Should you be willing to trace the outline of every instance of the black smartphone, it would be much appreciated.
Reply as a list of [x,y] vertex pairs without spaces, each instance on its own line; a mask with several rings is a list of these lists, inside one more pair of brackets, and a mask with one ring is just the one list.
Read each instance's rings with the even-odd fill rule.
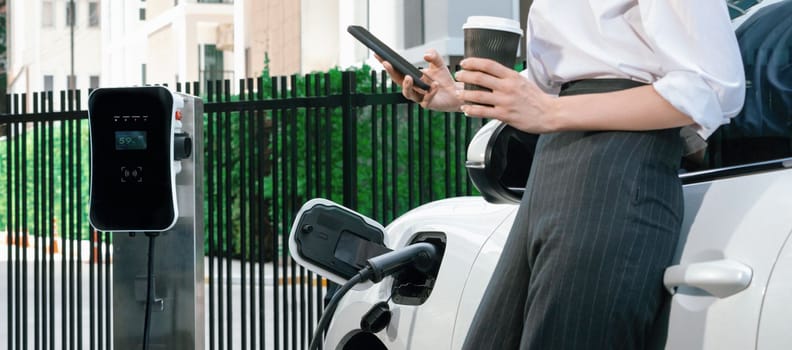
[[423,73],[418,69],[377,38],[366,29],[360,26],[352,25],[346,29],[349,33],[382,58],[390,63],[396,70],[402,74],[411,76],[415,85],[420,88],[428,91],[430,86],[421,80]]

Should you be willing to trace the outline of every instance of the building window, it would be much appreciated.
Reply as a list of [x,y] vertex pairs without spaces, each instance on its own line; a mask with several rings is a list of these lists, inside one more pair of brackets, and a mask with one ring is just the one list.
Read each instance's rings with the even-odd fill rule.
[[89,2],[89,18],[88,22],[90,27],[98,27],[100,23],[100,14],[99,3],[94,1],[93,2]]
[[91,90],[99,88],[100,81],[100,77],[96,75],[92,75],[89,79],[90,79],[89,88]]
[[67,79],[67,89],[70,90],[75,90],[76,88],[76,76],[72,75],[69,75]]
[[53,1],[42,1],[42,27],[46,28],[50,28],[54,26],[54,20]]
[[144,21],[145,21],[146,17],[146,9],[144,8],[140,8],[139,11],[139,20]]
[[53,75],[44,75],[44,89],[42,89],[46,92],[50,92],[53,91],[53,85],[54,80]]
[[201,56],[203,59],[202,71],[199,72],[201,82],[221,80],[224,79],[224,68],[223,51],[217,49],[216,45],[209,44],[205,45],[202,45],[203,53]]
[[424,17],[424,0],[404,0],[404,31],[405,48],[409,48],[419,46],[425,44]]
[[66,26],[71,26],[75,25],[75,17],[76,3],[75,3],[71,1],[67,0],[66,5]]

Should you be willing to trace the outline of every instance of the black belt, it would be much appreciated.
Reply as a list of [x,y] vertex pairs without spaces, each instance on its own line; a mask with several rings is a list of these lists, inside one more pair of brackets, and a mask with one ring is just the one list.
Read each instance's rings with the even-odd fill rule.
[[608,78],[606,79],[585,79],[572,81],[562,84],[559,96],[569,95],[573,95],[595,93],[609,92],[627,89],[642,86],[648,84],[627,79]]

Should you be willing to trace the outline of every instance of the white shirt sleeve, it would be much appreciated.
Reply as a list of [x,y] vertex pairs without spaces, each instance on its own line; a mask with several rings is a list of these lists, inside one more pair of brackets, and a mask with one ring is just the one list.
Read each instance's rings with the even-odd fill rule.
[[638,0],[641,19],[647,43],[660,58],[662,75],[652,84],[657,92],[677,109],[689,116],[696,122],[699,135],[706,139],[721,125],[728,123],[729,119],[737,115],[742,108],[745,95],[745,79],[741,57],[735,34],[730,22],[725,1],[721,0]]

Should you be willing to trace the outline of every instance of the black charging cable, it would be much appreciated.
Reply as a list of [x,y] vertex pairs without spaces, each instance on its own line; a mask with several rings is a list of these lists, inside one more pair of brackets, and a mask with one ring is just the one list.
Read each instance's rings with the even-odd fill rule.
[[437,262],[437,250],[435,246],[430,243],[421,242],[371,258],[367,260],[367,266],[362,269],[354,276],[347,281],[333,296],[327,305],[314,333],[309,348],[311,350],[318,349],[322,334],[328,326],[341,298],[352,288],[357,284],[370,280],[375,283],[379,283],[382,279],[407,267],[413,267],[422,271],[429,271]]
[[318,349],[320,340],[322,336],[322,334],[329,324],[341,298],[353,287],[357,284],[366,281],[371,277],[372,273],[371,268],[367,267],[360,271],[337,290],[327,305],[325,309],[314,333],[309,348],[311,350]]
[[146,299],[143,334],[143,350],[149,350],[149,342],[151,322],[151,314],[152,312],[151,307],[154,290],[154,284],[153,271],[154,263],[155,239],[159,234],[156,232],[146,232],[145,234],[149,239],[148,246],[147,269],[147,284]]

